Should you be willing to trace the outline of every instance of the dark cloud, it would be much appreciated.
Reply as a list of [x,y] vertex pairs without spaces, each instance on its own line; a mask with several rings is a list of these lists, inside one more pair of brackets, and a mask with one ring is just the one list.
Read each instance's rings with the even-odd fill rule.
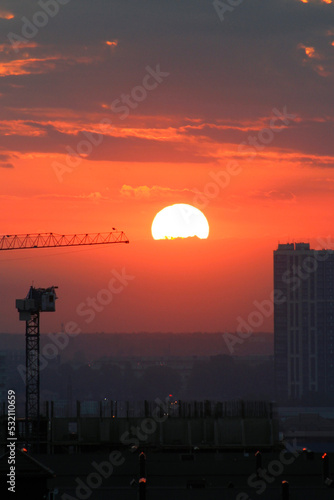
[[192,162],[199,163],[207,163],[213,159],[202,153],[191,144],[187,145],[172,141],[163,141],[134,137],[120,137],[104,136],[99,138],[95,135],[96,144],[86,137],[85,131],[73,134],[60,132],[51,125],[41,125],[37,126],[44,133],[38,136],[9,134],[2,138],[2,146],[6,149],[23,153],[31,153],[35,152],[67,154],[73,157],[77,155],[88,160],[97,161],[169,162],[182,163]]
[[[31,58],[56,58],[39,74],[13,75],[1,79],[0,87],[5,103],[3,117],[20,119],[24,108],[24,119],[36,120],[36,110],[51,109],[65,109],[80,113],[103,113],[102,103],[109,106],[113,101],[142,83],[148,65],[154,67],[158,64],[171,75],[139,105],[133,114],[146,115],[201,117],[205,121],[214,123],[221,118],[236,121],[251,120],[270,115],[273,108],[287,106],[290,112],[305,118],[331,115],[333,107],[333,77],[334,71],[332,42],[334,30],[333,5],[317,2],[305,4],[298,0],[261,0],[245,1],[226,14],[225,19],[221,22],[212,2],[205,0],[148,0],[144,1],[104,0],[72,0],[59,8],[59,12],[29,40],[37,45],[26,50]],[[292,148],[307,154],[332,154],[332,124],[299,123],[275,136],[274,146],[278,148]],[[2,43],[9,42],[6,35],[10,31],[22,35],[22,15],[33,21],[34,14],[42,9],[37,1],[4,0],[3,7],[17,14],[13,20],[3,20]],[[44,141],[40,138],[19,139],[23,150],[58,151],[72,139],[50,128]],[[206,136],[214,141],[236,143],[247,139],[247,133],[232,128],[223,130],[206,128],[192,133]],[[319,74],[317,63],[306,61],[301,45],[314,47],[322,55],[326,76]],[[124,156],[131,158],[136,157],[129,150],[132,145],[138,154],[138,141],[107,139],[118,158],[118,145],[128,148]],[[2,57],[17,59],[25,56],[22,48],[18,54],[10,53]],[[104,41],[118,39],[118,46],[111,49]],[[102,156],[103,147],[93,154]],[[156,157],[148,152],[144,157]],[[156,148],[154,143],[150,148],[151,152]]]
[[14,168],[14,165],[11,163],[1,163],[0,161],[0,168]]
[[273,190],[266,193],[266,198],[270,199],[274,201],[291,201],[295,199],[295,195],[294,194],[290,192],[278,191]]
[[4,154],[0,153],[0,162],[5,162],[10,159],[10,155],[6,154]]
[[[252,139],[256,139],[260,146],[266,148],[266,147],[297,151],[302,152],[307,155],[331,156],[334,152],[331,138],[334,136],[334,121],[330,118],[319,120],[301,119],[296,116],[297,120],[292,119],[288,125],[280,130],[272,132],[272,140],[265,144],[261,143],[261,139],[262,133],[266,134],[265,130],[270,130],[270,123],[275,114],[272,110],[270,115],[262,120],[260,125],[256,124],[250,125],[240,123],[240,128],[232,125],[220,127],[215,124],[210,125],[206,124],[199,128],[190,128],[186,129],[186,134],[203,137],[209,140],[213,140],[220,143],[236,144],[236,148],[242,143],[246,146],[250,147]],[[274,122],[277,127],[283,126],[283,122]],[[288,113],[294,114],[294,109],[287,109]],[[282,107],[277,110],[283,113],[283,107]]]

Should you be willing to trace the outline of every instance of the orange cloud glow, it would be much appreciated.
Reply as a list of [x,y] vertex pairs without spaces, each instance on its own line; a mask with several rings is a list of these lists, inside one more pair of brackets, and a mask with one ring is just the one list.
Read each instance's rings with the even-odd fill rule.
[[38,136],[45,135],[45,131],[26,123],[22,120],[10,120],[12,121],[5,120],[0,121],[0,131],[3,136],[13,135],[28,136]]
[[323,77],[327,77],[331,75],[331,72],[326,70],[322,65],[317,65],[315,68],[315,70],[319,75]]
[[1,10],[0,11],[0,19],[2,19],[9,20],[14,18],[15,17],[13,13],[7,11]]
[[312,59],[322,59],[322,56],[316,51],[314,47],[310,46],[306,46],[302,44],[299,44],[298,48],[304,49],[305,53],[306,56]]
[[127,198],[133,198],[139,200],[148,200],[174,198],[181,198],[189,194],[196,194],[194,190],[188,189],[177,189],[168,187],[156,186],[149,187],[145,185],[146,186],[141,186],[133,187],[129,185],[122,185],[120,192],[121,196]]
[[35,74],[40,74],[52,71],[56,68],[57,62],[64,62],[68,64],[88,64],[92,62],[92,58],[84,56],[79,57],[55,55],[42,58],[35,58],[27,56],[25,59],[20,59],[0,62],[0,77],[11,76]]
[[[320,2],[328,4],[331,4],[333,0],[320,0]],[[309,0],[299,0],[303,3],[309,3]]]
[[114,40],[110,41],[109,40],[105,42],[106,44],[106,45],[114,47],[118,46],[118,40]]
[[[16,49],[20,49],[22,48],[26,49],[31,48],[35,48],[39,46],[36,42],[30,41],[25,41],[19,42],[19,40],[16,44]],[[0,53],[7,54],[11,54],[13,50],[13,46],[11,44],[7,43],[2,43],[4,44],[0,44]]]
[[55,66],[53,62],[50,62],[55,58],[47,58],[43,59],[33,58],[26,59],[20,59],[13,61],[4,62],[0,63],[0,76],[4,77],[5,76],[21,75],[34,74],[39,74],[45,72],[54,68]]
[[[325,57],[316,50],[315,47],[303,45],[299,43],[298,48],[303,50],[305,54],[306,58],[303,59],[303,64],[308,65],[319,75],[323,77],[328,77],[333,73],[330,69],[330,61],[325,61]],[[315,62],[321,60],[325,62],[322,64],[318,64]]]

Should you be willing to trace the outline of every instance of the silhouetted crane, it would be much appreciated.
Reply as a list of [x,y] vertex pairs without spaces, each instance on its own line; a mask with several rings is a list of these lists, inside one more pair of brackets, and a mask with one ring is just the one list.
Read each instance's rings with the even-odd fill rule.
[[[25,424],[26,440],[29,442],[34,441],[39,442],[40,396],[40,312],[55,312],[56,286],[52,286],[48,288],[35,288],[31,286],[25,299],[16,299],[16,306],[21,320],[26,322],[26,391]],[[130,243],[123,231],[116,231],[114,227],[112,232],[101,233],[62,235],[54,233],[40,233],[20,235],[0,235],[0,250],[13,250],[39,248],[61,247],[123,243]]]

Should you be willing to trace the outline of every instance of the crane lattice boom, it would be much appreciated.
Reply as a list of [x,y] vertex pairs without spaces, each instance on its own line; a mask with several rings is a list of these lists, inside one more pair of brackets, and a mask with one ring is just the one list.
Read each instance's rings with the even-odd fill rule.
[[0,250],[13,250],[35,248],[57,247],[87,245],[93,245],[117,243],[130,243],[123,231],[115,231],[110,232],[85,234],[63,235],[52,233],[42,233],[19,235],[4,235],[0,236]]

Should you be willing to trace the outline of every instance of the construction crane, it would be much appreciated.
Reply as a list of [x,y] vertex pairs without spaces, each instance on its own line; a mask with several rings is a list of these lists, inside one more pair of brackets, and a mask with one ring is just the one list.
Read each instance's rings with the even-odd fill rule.
[[[48,288],[35,288],[31,286],[25,299],[16,299],[16,307],[19,313],[19,319],[26,322],[25,336],[26,340],[26,390],[25,423],[26,440],[29,442],[36,441],[38,447],[39,439],[40,405],[40,312],[55,312],[56,286],[52,286]],[[124,232],[113,229],[113,232],[84,234],[64,235],[53,233],[38,233],[21,235],[0,235],[0,250],[13,250],[39,248],[61,247],[123,243],[130,243]]]
[[0,250],[12,250],[38,248],[90,245],[98,245],[116,243],[129,243],[129,242],[123,231],[117,231],[113,228],[113,232],[101,233],[65,235],[53,233],[39,233],[20,235],[4,235],[0,236]]

